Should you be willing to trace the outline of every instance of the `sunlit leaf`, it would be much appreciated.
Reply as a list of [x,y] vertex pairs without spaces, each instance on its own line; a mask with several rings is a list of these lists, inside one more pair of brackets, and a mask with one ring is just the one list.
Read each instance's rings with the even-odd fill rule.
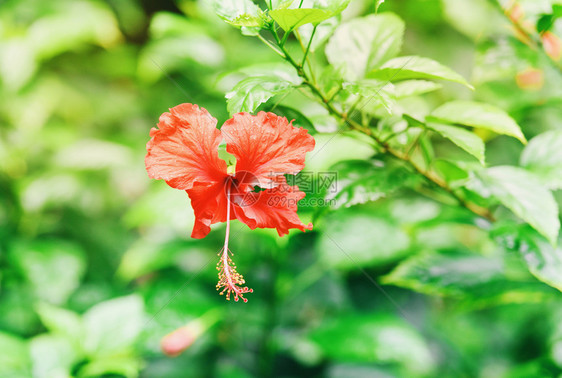
[[291,82],[282,80],[277,76],[256,76],[247,78],[239,82],[231,91],[226,94],[227,102],[227,108],[230,114],[241,112],[254,112],[258,106],[274,96],[285,92],[291,89],[293,85]]
[[61,240],[44,240],[32,242],[22,242],[15,245],[10,257],[32,287],[38,298],[54,304],[62,304],[78,286],[85,271],[86,265],[84,252],[77,246]]
[[535,174],[544,185],[551,189],[562,189],[562,131],[548,131],[537,136],[530,140],[529,144],[525,148],[522,153],[520,163],[524,167]]
[[0,349],[3,353],[0,353],[0,376],[7,377],[31,377],[30,364],[31,366],[29,351],[28,342],[20,337],[3,332],[0,332]]
[[504,111],[492,105],[477,102],[467,101],[453,101],[444,104],[433,111],[427,121],[435,121],[445,123],[466,125],[472,127],[486,129],[501,134],[512,136],[518,139],[525,144],[526,140],[518,124]]
[[78,361],[80,356],[76,346],[65,337],[58,335],[43,334],[35,337],[30,341],[30,351],[32,362],[33,375],[39,377],[67,377],[71,376],[73,364]]
[[369,72],[386,61],[396,56],[401,48],[404,30],[404,22],[397,16],[391,13],[383,13],[354,19],[339,26],[329,41],[325,50],[328,61],[342,71],[346,79],[353,81],[364,77]]
[[365,99],[362,103],[358,104],[357,109],[367,108],[381,106],[390,114],[392,114],[392,109],[394,105],[393,85],[389,83],[384,83],[374,80],[362,80],[357,82],[343,84],[343,89],[352,94],[359,95]]
[[478,159],[483,165],[485,157],[484,154],[485,148],[484,143],[480,137],[473,133],[460,127],[430,122],[428,122],[427,127],[448,139],[461,148]]
[[368,73],[368,77],[389,81],[398,81],[408,79],[440,79],[459,83],[471,87],[463,77],[447,67],[431,59],[417,56],[405,56],[389,60],[380,67]]
[[144,312],[144,305],[142,299],[137,295],[131,295],[102,302],[89,309],[83,316],[85,336],[84,334],[83,346],[89,355],[101,357],[106,356],[110,356],[130,349],[142,330],[145,323]]
[[529,172],[521,168],[506,166],[498,166],[475,172],[474,177],[465,186],[485,198],[491,198],[499,202],[508,208],[542,234],[552,243],[556,242],[560,224],[558,216],[558,206],[551,192],[547,189]]
[[415,96],[426,93],[434,91],[442,88],[442,85],[431,81],[421,80],[404,80],[406,81],[401,81],[394,84],[394,94],[396,98],[401,98]]
[[333,16],[332,12],[321,9],[308,9],[302,8],[300,9],[277,9],[270,12],[270,16],[280,25],[283,30],[288,31],[293,30],[307,23],[317,24]]
[[44,326],[52,333],[64,336],[69,339],[81,340],[83,335],[83,325],[80,316],[75,312],[50,305],[46,303],[43,303],[37,306],[37,312]]
[[218,16],[225,20],[228,23],[234,26],[249,28],[257,28],[255,34],[259,33],[259,28],[264,25],[262,14],[263,13],[259,7],[250,0],[229,0],[225,1],[213,0],[212,3]]

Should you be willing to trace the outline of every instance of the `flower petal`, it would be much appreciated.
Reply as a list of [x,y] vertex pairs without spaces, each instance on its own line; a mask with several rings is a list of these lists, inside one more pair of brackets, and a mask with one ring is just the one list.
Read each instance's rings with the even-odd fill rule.
[[226,151],[236,156],[236,172],[248,171],[256,176],[262,187],[275,187],[275,177],[284,173],[296,174],[304,168],[306,152],[312,151],[315,144],[313,137],[303,128],[296,128],[284,118],[271,113],[260,112],[254,116],[247,113],[235,114],[230,120],[226,121],[221,130],[227,144]]
[[297,202],[305,197],[305,193],[299,190],[297,186],[290,186],[283,182],[279,186],[259,192],[250,192],[246,194],[244,205],[234,207],[238,219],[248,225],[251,229],[260,228],[276,228],[279,235],[282,236],[289,233],[289,229],[296,228],[303,231],[312,229],[312,224],[305,225],[299,219],[297,213]]
[[171,187],[183,190],[190,189],[196,182],[209,183],[220,182],[226,173],[226,162],[218,158],[218,147],[222,139],[221,132],[216,128],[217,120],[210,115],[205,109],[192,104],[182,104],[170,109],[170,113],[162,113],[157,129],[153,128],[150,133],[151,139],[147,144],[147,154],[145,160],[146,168],[150,178],[165,180]]
[[[227,210],[228,202],[225,190],[224,182],[220,181],[211,185],[196,184],[190,189],[186,191],[189,195],[195,216],[195,222],[191,237],[194,238],[204,238],[210,231],[210,225],[219,222],[225,222],[227,217]],[[231,219],[235,219],[234,212],[231,211]]]

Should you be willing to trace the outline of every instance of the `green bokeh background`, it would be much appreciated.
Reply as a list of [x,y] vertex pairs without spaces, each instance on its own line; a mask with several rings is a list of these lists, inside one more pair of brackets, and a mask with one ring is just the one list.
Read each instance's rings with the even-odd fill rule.
[[[277,56],[255,38],[246,37],[219,19],[206,1],[92,0],[5,0],[0,2],[0,377],[136,376],[153,377],[432,377],[558,377],[562,371],[562,294],[531,276],[517,255],[505,252],[482,229],[473,225],[464,211],[408,191],[368,204],[335,211],[326,210],[315,218],[314,232],[294,232],[280,239],[273,230],[251,230],[235,220],[232,225],[231,246],[238,268],[254,291],[247,304],[228,302],[215,291],[217,256],[224,238],[224,225],[217,225],[203,241],[189,238],[194,219],[187,195],[147,176],[144,165],[145,145],[160,114],[185,101],[203,106],[222,123],[229,117],[224,96],[241,77],[235,71],[250,64],[279,61]],[[517,119],[528,138],[546,130],[559,128],[562,121],[560,73],[512,38],[504,17],[485,1],[442,0],[386,0],[379,11],[394,11],[407,22],[404,53],[428,56],[454,68],[475,85],[476,92],[449,83],[437,94],[424,97],[422,106],[433,106],[451,98],[475,98],[501,106]],[[341,160],[371,158],[373,151],[357,140],[336,136],[307,166],[311,172],[327,171]],[[189,323],[197,340],[179,357],[169,358],[160,351],[160,339],[168,333]],[[506,136],[488,140],[488,164],[516,164],[523,146]],[[526,91],[515,86],[514,74],[529,67],[543,68],[546,82],[540,91]],[[343,17],[350,18],[374,11],[373,1],[354,0]],[[542,13],[543,1],[529,1],[525,8],[530,19]],[[304,205],[299,213],[305,223],[313,219],[315,208]],[[316,134],[320,146],[331,136]],[[451,146],[444,143],[437,147],[446,152]]]

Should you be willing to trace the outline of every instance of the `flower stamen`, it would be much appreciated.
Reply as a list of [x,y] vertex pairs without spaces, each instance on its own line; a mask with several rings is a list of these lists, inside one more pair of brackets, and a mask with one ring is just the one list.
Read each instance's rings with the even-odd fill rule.
[[230,210],[231,206],[230,197],[230,185],[228,185],[227,192],[227,213],[226,228],[225,243],[223,248],[219,254],[220,258],[217,267],[219,280],[216,286],[218,292],[220,289],[220,295],[226,294],[226,299],[229,300],[232,293],[236,302],[241,298],[246,303],[248,300],[242,296],[246,293],[252,293],[254,289],[238,286],[246,283],[243,276],[236,271],[236,266],[229,255],[229,253],[232,254],[228,247],[230,228]]

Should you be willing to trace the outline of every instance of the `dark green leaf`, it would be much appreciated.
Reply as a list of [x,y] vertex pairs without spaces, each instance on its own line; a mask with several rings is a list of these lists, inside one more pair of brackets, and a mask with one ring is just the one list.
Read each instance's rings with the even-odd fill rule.
[[348,210],[340,210],[325,218],[325,226],[317,246],[317,250],[322,262],[330,266],[350,270],[358,269],[364,266],[381,265],[395,260],[406,255],[409,244],[409,236],[397,226],[380,217],[353,209]]
[[327,194],[326,200],[335,209],[342,207],[349,207],[355,205],[377,200],[407,185],[412,178],[412,174],[402,167],[391,167],[381,161],[374,162],[355,160],[341,162],[333,166],[330,170],[337,172],[337,181],[332,191]]
[[[428,374],[432,369],[434,363],[428,346],[417,332],[402,321],[388,317],[360,315],[348,315],[324,323],[310,333],[309,338],[320,350],[325,356],[337,361],[358,362],[367,362],[397,365],[409,372],[406,376],[413,376]],[[409,345],[405,350],[404,345]]]
[[417,291],[425,294],[451,297],[460,299],[465,306],[471,308],[478,308],[511,303],[534,303],[553,298],[555,292],[541,283],[507,277],[505,264],[499,256],[491,257],[486,257],[464,252],[424,252],[406,260],[399,265],[389,274],[383,277],[383,283],[395,285]]
[[467,101],[453,101],[444,104],[433,111],[427,120],[454,124],[458,124],[490,130],[497,133],[512,136],[518,139],[524,144],[527,142],[518,124],[504,111],[492,105],[477,102]]
[[544,14],[546,15],[542,15],[537,21],[536,24],[536,28],[538,33],[542,33],[548,31],[553,25],[554,19],[553,15],[548,14]]
[[471,254],[423,252],[404,261],[389,274],[382,279],[384,283],[400,286],[431,295],[448,295],[461,296],[469,293],[471,288],[499,279],[503,276],[503,267],[501,259],[485,257]]
[[558,247],[554,247],[542,236],[528,226],[508,224],[495,229],[493,234],[507,249],[518,251],[531,272],[536,278],[561,291],[562,291],[562,248]]

